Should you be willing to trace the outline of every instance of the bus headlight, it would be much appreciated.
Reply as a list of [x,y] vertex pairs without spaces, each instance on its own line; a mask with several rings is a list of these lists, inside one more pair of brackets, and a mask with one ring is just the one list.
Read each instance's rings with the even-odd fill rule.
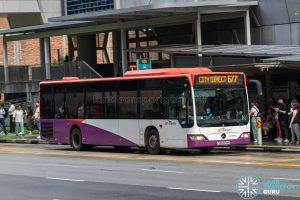
[[248,132],[244,132],[246,133],[242,133],[239,138],[249,138],[250,137],[250,133]]
[[190,135],[189,138],[194,141],[208,140],[207,139],[204,135],[203,135]]

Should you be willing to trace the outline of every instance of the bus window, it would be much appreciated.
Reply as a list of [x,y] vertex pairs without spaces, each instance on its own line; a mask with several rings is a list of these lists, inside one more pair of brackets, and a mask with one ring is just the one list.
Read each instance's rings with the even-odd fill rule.
[[145,91],[140,91],[140,118],[145,119],[159,119],[163,118],[163,114],[162,97],[162,90],[143,90]]
[[64,97],[65,99],[64,87],[60,85],[56,85],[55,87],[54,85],[54,105],[55,111],[54,118],[63,119],[65,118],[65,102]]
[[44,119],[52,119],[54,115],[53,108],[53,94],[51,93],[42,93],[41,96],[41,104],[46,106],[41,111],[41,118]]
[[119,118],[122,119],[132,119],[137,118],[137,91],[120,91],[119,94],[119,98],[118,102],[119,108]]
[[120,81],[119,84],[119,95],[118,100],[119,118],[122,119],[133,119],[138,118],[137,99],[138,92],[137,91],[137,81],[135,80],[131,80],[133,81]]
[[83,86],[81,85],[80,85],[73,87],[67,86],[66,89],[66,107],[65,111],[67,116],[67,118],[71,119],[84,118],[84,93]]
[[86,92],[86,118],[93,119],[99,119],[104,118],[104,106],[105,100],[104,102],[102,87],[102,83],[95,83],[97,84],[92,84],[87,87]]
[[103,85],[104,92],[105,106],[105,114],[106,118],[110,119],[114,119],[118,117],[117,106],[117,82],[104,82]]

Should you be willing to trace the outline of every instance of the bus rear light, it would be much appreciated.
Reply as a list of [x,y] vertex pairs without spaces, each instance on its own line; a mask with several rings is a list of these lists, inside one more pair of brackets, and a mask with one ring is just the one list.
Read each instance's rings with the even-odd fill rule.
[[193,141],[200,141],[207,140],[207,138],[203,135],[190,135],[189,138]]
[[250,133],[248,132],[244,132],[246,133],[242,133],[239,138],[249,138],[250,137]]

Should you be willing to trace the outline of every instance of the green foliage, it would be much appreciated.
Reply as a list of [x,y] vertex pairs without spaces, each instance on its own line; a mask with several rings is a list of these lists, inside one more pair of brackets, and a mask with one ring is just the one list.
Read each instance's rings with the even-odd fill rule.
[[295,13],[295,17],[299,19],[300,19],[300,9],[299,11]]

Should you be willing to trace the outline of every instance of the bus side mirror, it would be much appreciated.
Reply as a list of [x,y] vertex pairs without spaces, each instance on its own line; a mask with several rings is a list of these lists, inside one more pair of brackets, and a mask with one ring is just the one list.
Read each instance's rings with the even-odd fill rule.
[[258,80],[250,79],[246,82],[249,84],[255,84],[256,86],[258,95],[262,96],[263,95],[262,86],[261,82]]

